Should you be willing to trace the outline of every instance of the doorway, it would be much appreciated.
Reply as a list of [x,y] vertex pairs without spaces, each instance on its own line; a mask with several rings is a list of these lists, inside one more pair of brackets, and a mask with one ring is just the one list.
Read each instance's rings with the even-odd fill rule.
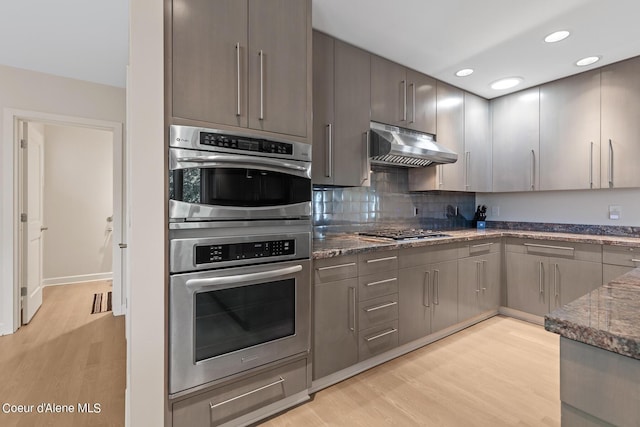
[[[6,109],[5,114],[5,137],[14,140],[11,156],[13,160],[13,191],[11,205],[2,207],[2,232],[13,236],[12,246],[14,259],[4,261],[2,272],[3,283],[0,287],[0,298],[5,308],[9,299],[12,303],[12,320],[2,313],[0,335],[15,332],[22,323],[28,323],[36,312],[42,297],[42,287],[46,286],[109,279],[113,280],[112,297],[113,315],[125,314],[126,307],[126,232],[123,221],[126,204],[124,181],[122,124],[118,123]],[[110,194],[107,200],[98,194],[106,189]],[[39,191],[36,184],[39,179],[43,184]],[[33,171],[38,168],[42,176]],[[45,214],[36,215],[38,209]],[[13,218],[9,227],[8,218]]]

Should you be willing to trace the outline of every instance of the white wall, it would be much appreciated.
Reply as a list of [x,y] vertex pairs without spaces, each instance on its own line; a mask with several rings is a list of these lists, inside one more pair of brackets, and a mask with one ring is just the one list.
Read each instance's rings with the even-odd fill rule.
[[13,139],[13,123],[6,119],[8,109],[30,111],[66,116],[125,123],[125,89],[66,78],[0,65],[0,108],[5,118],[0,124],[0,212],[0,288],[4,291],[0,292],[0,334],[12,332],[14,320],[13,299],[5,290],[14,284],[14,274],[17,270],[17,258],[13,251],[17,238],[13,208],[17,195],[14,179],[14,171],[16,159],[16,151]]
[[[514,221],[598,225],[621,226],[640,226],[640,189],[604,189],[600,190],[560,191],[513,193],[477,193],[476,198],[476,204],[488,206],[487,221]],[[622,209],[620,220],[608,220],[609,205],[620,205]],[[499,207],[499,216],[493,215],[492,207]]]
[[48,229],[44,234],[43,273],[44,285],[78,282],[112,277],[112,247],[113,223],[106,220],[113,215],[113,132],[80,127],[45,125],[44,224]]

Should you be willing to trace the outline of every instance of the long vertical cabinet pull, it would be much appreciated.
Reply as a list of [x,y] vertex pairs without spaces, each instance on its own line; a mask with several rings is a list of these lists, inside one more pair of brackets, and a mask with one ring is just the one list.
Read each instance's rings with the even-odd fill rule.
[[475,261],[476,267],[476,287],[475,292],[478,294],[480,291],[480,269],[481,263],[477,261]]
[[435,269],[434,272],[434,282],[433,286],[434,290],[434,303],[435,305],[439,305],[439,270]]
[[349,325],[349,330],[351,331],[355,331],[356,317],[356,288],[354,287],[349,287],[349,305],[351,309],[351,314],[349,317],[350,324]]
[[325,176],[329,178],[332,176],[333,166],[333,131],[331,122],[327,126],[327,147],[325,167]]
[[531,163],[530,184],[530,189],[533,190],[535,189],[535,152],[532,148],[531,153]]
[[369,180],[369,171],[368,164],[370,153],[369,135],[369,131],[364,132],[364,138],[365,154],[362,158],[361,165],[361,172],[362,170],[361,179],[361,184],[362,184]]
[[482,287],[481,288],[483,292],[487,290],[486,283],[486,266],[487,262],[486,260],[482,260],[482,284],[481,282]]
[[613,140],[609,139],[609,158],[608,173],[608,177],[609,187],[613,187],[613,159],[614,155],[612,141]]
[[465,189],[469,189],[470,185],[469,184],[470,166],[471,160],[471,152],[466,150],[465,155],[465,178],[464,176],[465,184]]
[[412,118],[410,122],[411,124],[415,123],[416,113],[416,94],[415,83],[412,82],[410,85],[412,89]]
[[423,280],[423,305],[424,307],[428,307],[430,306],[428,289],[428,285],[430,281],[430,272],[426,270]]
[[542,294],[544,293],[543,280],[543,263],[541,262],[539,262],[539,293]]
[[402,79],[401,83],[403,86],[403,94],[404,98],[403,103],[403,113],[401,121],[406,121],[407,119],[407,81]]
[[260,109],[259,120],[264,120],[264,54],[261,49],[258,53],[260,60]]
[[559,290],[557,274],[559,266],[556,262],[554,265],[554,293],[556,298],[558,298],[559,294]]
[[236,45],[236,55],[237,87],[237,105],[236,116],[241,117],[241,75],[240,52],[240,45],[239,41]]
[[589,187],[593,189],[593,152],[594,144],[592,141],[590,144],[589,169]]

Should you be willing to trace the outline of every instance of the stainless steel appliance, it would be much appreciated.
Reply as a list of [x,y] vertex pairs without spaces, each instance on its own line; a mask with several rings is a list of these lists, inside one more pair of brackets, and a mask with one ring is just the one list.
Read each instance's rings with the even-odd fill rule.
[[283,140],[265,139],[238,132],[173,125],[170,129],[169,170],[169,218],[171,222],[188,221],[208,221],[246,219],[250,220],[259,219],[304,218],[311,216],[311,147],[307,144]]
[[283,220],[277,221],[186,222],[170,224],[169,344],[170,348],[169,367],[170,371],[169,390],[173,394],[290,356],[306,352],[310,349],[310,298],[311,293],[310,264],[311,242],[310,220]]
[[380,230],[364,231],[357,234],[371,237],[384,238],[396,240],[403,240],[426,239],[435,238],[450,237],[449,235],[429,230],[417,229],[378,229]]

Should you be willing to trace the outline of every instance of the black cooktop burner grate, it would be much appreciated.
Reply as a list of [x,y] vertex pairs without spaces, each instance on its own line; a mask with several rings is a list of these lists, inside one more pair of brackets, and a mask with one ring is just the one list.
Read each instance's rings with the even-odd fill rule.
[[385,238],[396,240],[422,239],[426,238],[449,237],[449,235],[431,231],[433,230],[413,229],[383,229],[381,230],[376,230],[361,232],[357,233],[360,235],[372,237]]

